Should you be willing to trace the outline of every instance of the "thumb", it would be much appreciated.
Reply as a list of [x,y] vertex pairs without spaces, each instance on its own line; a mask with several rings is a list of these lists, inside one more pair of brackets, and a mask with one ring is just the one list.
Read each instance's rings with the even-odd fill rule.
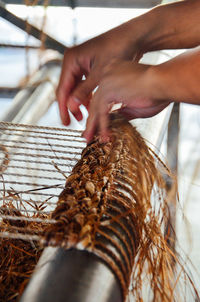
[[124,107],[122,109],[121,107],[118,111],[118,113],[122,114],[126,119],[131,120],[136,118],[136,115],[134,111],[134,108]]

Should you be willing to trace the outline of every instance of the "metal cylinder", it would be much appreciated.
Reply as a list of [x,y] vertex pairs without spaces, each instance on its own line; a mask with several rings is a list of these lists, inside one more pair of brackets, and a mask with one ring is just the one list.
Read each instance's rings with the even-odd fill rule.
[[59,61],[50,61],[41,67],[31,78],[26,87],[19,92],[15,97],[12,102],[10,107],[0,116],[1,121],[17,123],[32,124],[37,123],[40,118],[45,114],[50,106],[56,98],[55,95],[55,89],[57,85],[60,73],[61,67]]
[[47,247],[44,251],[37,265],[30,282],[24,292],[20,302],[90,302],[122,302],[123,300],[120,285],[114,274],[100,258],[93,254],[88,252],[75,249],[67,250],[61,248]]

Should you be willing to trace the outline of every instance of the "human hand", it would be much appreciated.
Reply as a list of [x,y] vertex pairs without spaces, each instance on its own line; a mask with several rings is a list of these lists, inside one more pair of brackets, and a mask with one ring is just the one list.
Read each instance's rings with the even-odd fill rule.
[[162,100],[157,97],[157,89],[159,90],[158,84],[154,78],[152,70],[153,66],[140,64],[136,62],[128,61],[117,61],[104,68],[104,74],[97,90],[93,96],[90,104],[89,115],[84,136],[88,142],[92,139],[96,131],[99,131],[102,141],[107,141],[109,137],[108,125],[109,121],[109,113],[113,105],[118,103],[123,105],[118,111],[129,119],[150,117],[162,111],[170,102],[165,100]]
[[[126,23],[120,26],[86,42],[76,47],[67,50],[64,57],[61,75],[57,91],[57,98],[58,100],[60,113],[63,124],[68,125],[70,121],[68,110],[70,110],[78,121],[82,119],[82,114],[79,108],[80,104],[82,104],[87,108],[88,108],[92,93],[92,92],[97,86],[102,76],[104,68],[113,58],[124,59],[138,59],[141,55],[137,48],[137,43],[133,41],[133,35],[130,31],[128,23]],[[83,76],[85,76],[86,80],[83,80]]]

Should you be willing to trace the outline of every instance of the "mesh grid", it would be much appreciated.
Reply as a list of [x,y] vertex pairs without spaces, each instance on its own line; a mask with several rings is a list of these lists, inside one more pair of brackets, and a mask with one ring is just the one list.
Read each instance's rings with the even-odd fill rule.
[[[57,128],[25,125],[0,122],[0,195],[1,219],[41,222],[45,220],[36,216],[36,214],[47,214],[54,210],[59,195],[64,187],[66,178],[70,173],[73,167],[80,158],[82,150],[85,146],[84,140],[81,136],[81,131],[64,128]],[[10,231],[1,232],[0,236],[5,237],[34,239],[35,235],[21,234]],[[26,214],[26,217],[16,216],[16,213],[7,211],[7,207],[11,202],[22,214]],[[55,221],[46,218],[45,223],[52,223]]]

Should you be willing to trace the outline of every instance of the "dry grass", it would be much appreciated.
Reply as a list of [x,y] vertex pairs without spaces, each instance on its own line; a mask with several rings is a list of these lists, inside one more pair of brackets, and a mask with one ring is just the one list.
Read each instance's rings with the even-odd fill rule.
[[[42,250],[38,241],[30,240],[29,241],[25,240],[8,238],[0,238],[0,301],[4,302],[9,301],[17,301],[21,295],[30,277],[41,254]],[[27,236],[35,234],[40,235],[46,225],[45,220],[47,217],[46,215],[38,213],[32,216],[33,220],[29,221],[23,221],[22,218],[31,218],[27,213],[23,214],[14,206],[14,202],[10,202],[3,205],[0,209],[0,214],[7,216],[18,217],[20,220],[13,220],[8,218],[4,219],[0,222],[0,233],[7,232],[10,234],[16,234],[16,238],[17,237],[22,234]],[[33,218],[39,218],[44,219],[44,223],[35,222]],[[42,206],[44,207],[44,203]]]
[[[65,189],[61,194],[56,208],[50,217],[45,216],[38,213],[36,217],[56,219],[56,223],[48,226],[44,223],[17,221],[5,219],[1,223],[1,231],[9,231],[14,229],[16,233],[35,234],[41,237],[44,245],[61,246],[67,249],[73,247],[79,249],[85,249],[96,254],[105,261],[119,279],[125,300],[128,296],[133,296],[135,301],[140,302],[144,301],[144,289],[148,284],[149,288],[148,302],[160,302],[185,301],[185,297],[179,280],[184,279],[184,285],[189,287],[194,297],[198,297],[195,287],[180,258],[169,246],[164,233],[164,228],[168,219],[168,206],[166,198],[165,183],[158,167],[166,168],[146,144],[138,132],[128,123],[118,116],[112,119],[110,129],[112,136],[110,143],[104,144],[99,143],[98,137],[84,149],[80,160],[76,165],[67,180]],[[16,301],[22,292],[28,280],[41,253],[41,249],[38,242],[10,239],[2,239],[0,250],[1,255],[0,274],[1,282],[0,293],[1,301]],[[1,210],[2,214],[24,217],[10,202]],[[151,204],[153,198],[155,203]]]
[[[184,279],[184,285],[191,289],[193,297],[198,296],[195,287],[180,258],[168,245],[168,240],[163,231],[169,218],[169,214],[165,188],[165,183],[158,167],[158,163],[165,169],[163,165],[144,141],[138,132],[130,124],[117,116],[112,119],[110,127],[111,135],[111,141],[105,145],[99,142],[98,137],[83,150],[81,159],[74,168],[71,175],[67,180],[65,189],[60,196],[57,207],[51,217],[56,220],[56,224],[50,226],[46,231],[46,235],[42,242],[46,245],[61,246],[67,249],[72,247],[89,250],[103,259],[114,272],[120,282],[124,297],[124,301],[129,296],[133,296],[135,302],[143,301],[144,289],[148,284],[149,288],[148,301],[161,302],[184,301],[184,297],[181,293],[182,289],[180,280]],[[152,204],[152,195],[156,204]],[[128,291],[131,283],[131,292]]]

